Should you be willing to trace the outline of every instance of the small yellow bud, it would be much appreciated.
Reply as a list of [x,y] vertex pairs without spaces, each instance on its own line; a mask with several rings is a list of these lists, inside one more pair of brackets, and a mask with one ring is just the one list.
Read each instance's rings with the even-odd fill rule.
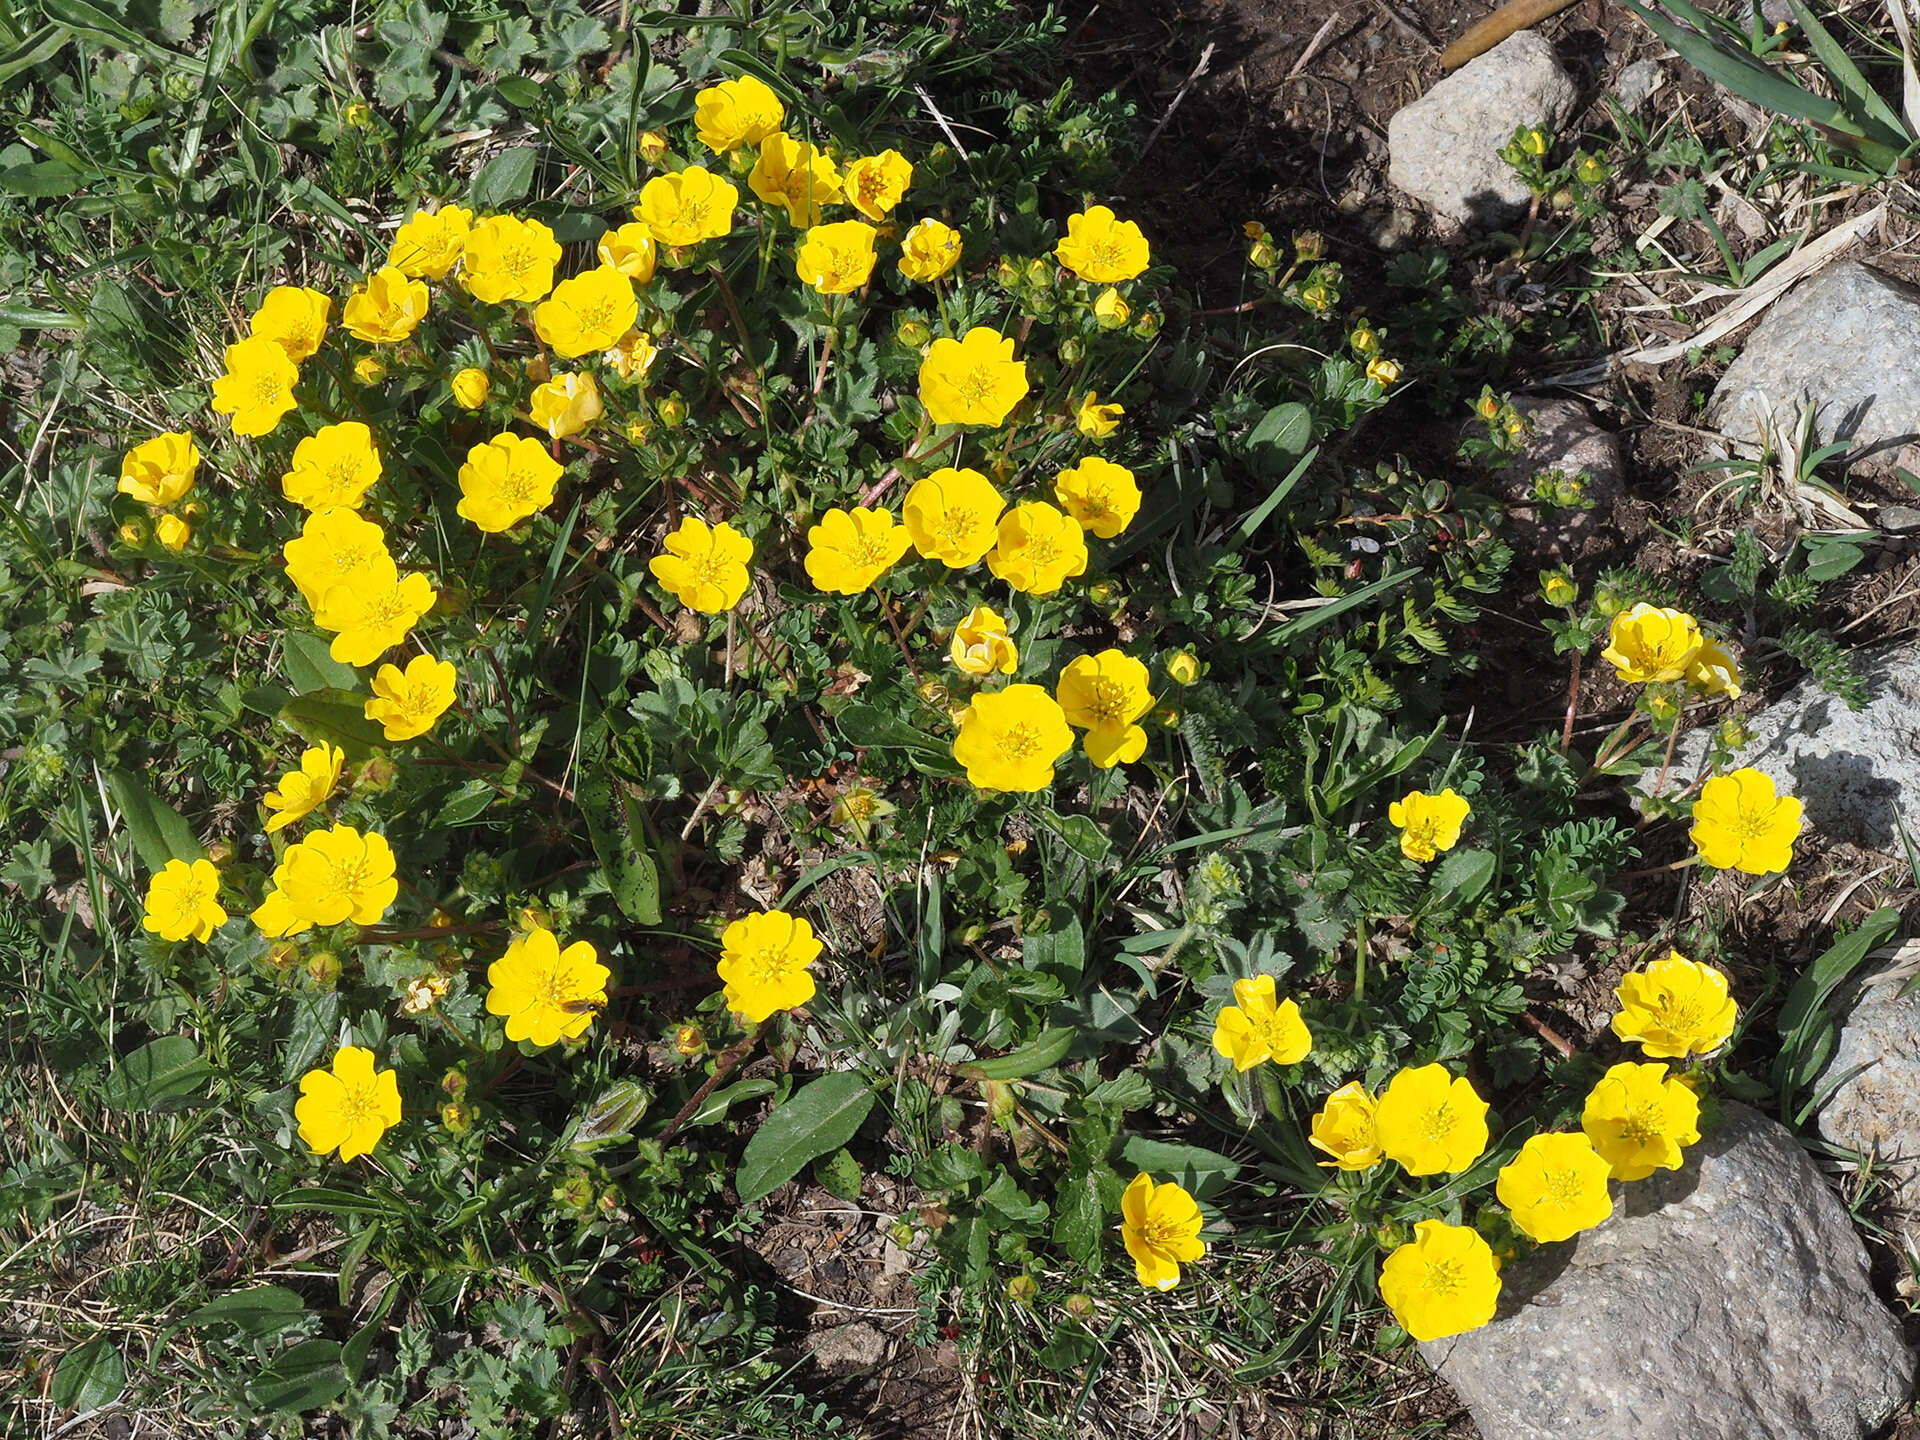
[[1183,686],[1189,686],[1197,682],[1201,672],[1200,665],[1195,655],[1190,651],[1179,651],[1169,656],[1166,662],[1166,669],[1169,677],[1176,683]]
[[1380,347],[1380,341],[1377,332],[1362,324],[1353,330],[1349,337],[1349,344],[1355,354],[1364,357],[1376,355]]
[[487,400],[491,387],[489,376],[485,370],[473,367],[461,369],[452,379],[451,387],[454,398],[463,409],[472,410],[480,408]]
[[1369,362],[1366,368],[1366,375],[1368,379],[1385,388],[1397,383],[1401,379],[1402,369],[1398,362],[1384,357],[1377,357]]
[[1243,235],[1250,241],[1263,238],[1269,234],[1264,224],[1256,220],[1243,221],[1242,229]]
[[156,521],[156,535],[161,545],[170,551],[178,552],[184,549],[192,538],[192,528],[182,517],[169,513],[162,513]]
[[360,383],[370,385],[378,383],[385,377],[387,370],[385,363],[375,356],[366,356],[357,361],[354,367],[354,375]]
[[1528,156],[1539,157],[1546,155],[1550,143],[1549,138],[1545,131],[1538,127],[1529,127],[1521,137],[1521,148]]
[[685,1023],[676,1030],[674,1038],[674,1048],[679,1055],[686,1058],[694,1058],[706,1050],[706,1041],[703,1033],[699,1026]]
[[645,417],[635,417],[628,422],[625,429],[626,438],[632,443],[639,444],[649,439],[653,431],[653,422]]
[[363,129],[368,127],[373,119],[370,105],[363,101],[355,100],[347,104],[343,112],[343,123],[347,128]]
[[1263,235],[1251,243],[1248,252],[1248,259],[1251,264],[1264,270],[1273,270],[1278,264],[1278,254],[1271,240]]
[[191,525],[198,525],[204,522],[208,517],[209,511],[204,502],[198,499],[189,499],[180,508],[180,516]]
[[669,142],[666,136],[659,131],[647,130],[639,136],[637,143],[640,154],[650,165],[657,165],[668,150]]
[[1581,159],[1575,170],[1576,178],[1584,184],[1591,186],[1602,184],[1610,178],[1609,167],[1598,156],[1588,155]]
[[1546,602],[1557,607],[1568,608],[1578,601],[1578,586],[1566,572],[1561,570],[1552,570],[1541,573],[1541,593]]
[[340,958],[332,952],[323,950],[312,953],[306,958],[306,969],[308,976],[316,986],[324,989],[332,987],[338,980],[342,968]]
[[148,529],[142,521],[130,520],[119,526],[119,537],[126,546],[137,548],[143,546],[148,538]]
[[688,410],[685,401],[679,394],[675,393],[663,397],[656,402],[656,409],[661,423],[669,428],[677,428],[686,422]]
[[1094,301],[1093,312],[1102,329],[1116,329],[1126,325],[1131,315],[1130,307],[1115,287],[1109,286]]
[[932,337],[928,325],[916,320],[908,320],[901,323],[895,334],[896,342],[903,347],[912,350],[919,350],[928,345]]
[[442,1126],[451,1133],[460,1134],[471,1128],[473,1121],[473,1113],[470,1107],[458,1101],[453,1101],[442,1106],[439,1113]]

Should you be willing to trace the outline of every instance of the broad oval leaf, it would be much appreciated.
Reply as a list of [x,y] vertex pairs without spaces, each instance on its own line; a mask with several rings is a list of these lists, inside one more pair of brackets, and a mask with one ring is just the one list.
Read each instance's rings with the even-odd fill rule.
[[848,1144],[870,1111],[875,1099],[863,1078],[853,1072],[835,1072],[823,1075],[795,1091],[785,1103],[777,1107],[748,1141],[736,1178],[736,1190],[742,1203],[757,1201],[794,1176],[807,1164]]
[[94,1410],[118,1400],[124,1391],[126,1376],[124,1357],[106,1336],[100,1336],[66,1352],[55,1369],[47,1396],[58,1409],[82,1412]]
[[176,1108],[203,1095],[207,1079],[213,1074],[192,1040],[183,1036],[165,1036],[139,1048],[122,1059],[103,1085],[102,1099],[109,1108],[126,1113],[138,1113],[163,1108]]

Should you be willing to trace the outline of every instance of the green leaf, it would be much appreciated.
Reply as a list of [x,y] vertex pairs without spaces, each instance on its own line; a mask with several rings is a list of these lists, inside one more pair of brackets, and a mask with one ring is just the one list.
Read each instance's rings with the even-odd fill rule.
[[1898,909],[1882,906],[1867,916],[1853,932],[1839,940],[1812,963],[1789,993],[1776,1023],[1781,1044],[1771,1074],[1784,1113],[1789,1112],[1798,1096],[1814,1083],[1831,1049],[1835,1030],[1834,1022],[1823,1010],[1827,1000],[1897,928],[1901,917]]
[[874,1096],[863,1078],[854,1072],[833,1072],[819,1077],[794,1092],[786,1102],[775,1109],[747,1142],[736,1177],[736,1190],[742,1203],[757,1201],[798,1173],[807,1163],[849,1143],[873,1106]]
[[124,1392],[126,1379],[125,1362],[119,1350],[106,1336],[99,1336],[66,1352],[55,1369],[47,1396],[56,1409],[82,1412],[95,1410],[119,1399]]
[[1246,435],[1243,447],[1248,466],[1258,475],[1273,475],[1292,468],[1311,446],[1313,438],[1312,414],[1305,404],[1286,402],[1268,410]]
[[359,678],[355,667],[334,660],[330,654],[330,642],[324,637],[310,632],[289,630],[283,636],[282,662],[286,675],[298,695],[327,689],[350,691],[357,687]]
[[635,1128],[651,1104],[652,1092],[636,1080],[624,1079],[615,1083],[599,1095],[579,1121],[571,1137],[572,1149],[586,1151],[630,1138]]
[[1318,448],[1306,452],[1289,473],[1276,483],[1264,501],[1244,517],[1225,547],[1229,554],[1235,552],[1251,539],[1268,516],[1291,492],[1310,467],[1319,454]]
[[126,770],[107,770],[105,779],[109,795],[121,815],[140,861],[151,873],[162,871],[169,860],[177,859],[189,862],[205,858],[206,853],[183,816],[156,795],[144,779]]
[[1062,1182],[1055,1195],[1053,1239],[1082,1269],[1094,1270],[1099,1263],[1106,1216],[1100,1202],[1095,1177],[1089,1173],[1073,1176]]
[[195,1042],[183,1036],[163,1036],[124,1057],[102,1086],[102,1101],[111,1109],[125,1113],[140,1113],[163,1108],[179,1108],[183,1101],[202,1098],[206,1082],[214,1072],[201,1057]]
[[1060,1062],[1072,1046],[1076,1033],[1072,1028],[1054,1027],[1042,1031],[1035,1040],[1003,1056],[955,1066],[955,1072],[964,1078],[975,1080],[1005,1082],[1038,1073]]
[[249,1401],[262,1410],[285,1413],[302,1413],[320,1408],[345,1393],[351,1383],[344,1362],[341,1344],[332,1340],[312,1339],[294,1345],[280,1354],[245,1387]]
[[504,151],[487,162],[475,175],[471,189],[472,202],[478,210],[495,211],[510,208],[526,198],[532,186],[537,158],[536,147],[521,146]]
[[230,1324],[248,1337],[262,1340],[303,1324],[307,1312],[300,1294],[284,1286],[269,1284],[224,1293],[188,1315],[182,1323],[189,1328],[201,1328],[216,1324]]
[[946,754],[948,748],[924,730],[889,712],[867,704],[849,704],[834,717],[836,726],[847,743],[856,749],[879,748],[898,748]]
[[0,193],[33,198],[44,198],[68,195],[83,187],[90,178],[87,173],[62,160],[52,159],[0,169]]
[[1137,1170],[1147,1173],[1158,1183],[1168,1179],[1176,1180],[1197,1198],[1209,1198],[1237,1176],[1241,1165],[1228,1157],[1202,1147],[1158,1141],[1142,1136],[1132,1136],[1122,1145],[1122,1158]]
[[1085,968],[1086,950],[1084,933],[1077,917],[1070,917],[1064,926],[1046,932],[1029,934],[1023,939],[1022,959],[1027,968],[1055,977],[1066,988],[1073,988],[1081,979]]
[[1049,1212],[1046,1203],[1029,1198],[1008,1173],[1004,1169],[980,1196],[979,1202],[984,1212],[994,1220],[996,1231],[1008,1230],[1027,1235],[1037,1235],[1046,1223]]
[[504,76],[495,82],[494,88],[501,98],[517,108],[525,110],[539,106],[544,94],[538,83],[522,75]]
[[864,1176],[861,1166],[846,1148],[840,1148],[827,1158],[814,1162],[813,1173],[815,1180],[833,1196],[850,1203],[860,1199]]
[[610,892],[623,914],[644,925],[658,925],[661,920],[659,872],[652,855],[643,847],[645,833],[640,801],[621,786],[616,800],[616,782],[604,757],[589,760],[575,789],[576,802],[586,822],[592,846],[605,871]]
[[367,697],[359,693],[336,689],[322,689],[297,696],[280,711],[279,720],[310,744],[328,744],[338,747],[352,760],[363,760],[386,747],[382,725],[365,718],[364,707]]
[[777,1087],[772,1079],[754,1078],[712,1092],[681,1128],[689,1129],[718,1121],[735,1105],[763,1097],[774,1092]]
[[1046,828],[1061,839],[1070,849],[1091,863],[1099,863],[1111,853],[1111,842],[1108,836],[1091,817],[1084,815],[1060,815],[1047,808],[1038,808],[1032,812]]
[[1481,896],[1494,879],[1498,866],[1497,856],[1490,850],[1468,848],[1453,850],[1433,870],[1430,883],[1431,902],[1436,905],[1470,906]]
[[437,826],[449,828],[464,824],[475,819],[487,810],[500,793],[498,788],[486,780],[475,778],[453,791],[441,805],[434,822]]

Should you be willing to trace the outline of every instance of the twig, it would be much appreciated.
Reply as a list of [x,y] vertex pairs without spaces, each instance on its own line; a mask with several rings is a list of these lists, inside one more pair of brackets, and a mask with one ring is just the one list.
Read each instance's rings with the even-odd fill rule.
[[970,159],[969,153],[957,136],[947,120],[926,90],[920,84],[915,84],[914,88],[917,95],[961,158]]
[[1566,756],[1570,750],[1577,707],[1582,656],[1580,651],[1574,650],[1572,657],[1572,668],[1560,748],[1561,755]]
[[1440,57],[1440,66],[1449,70],[1457,68],[1497,45],[1519,31],[1552,17],[1573,4],[1576,0],[1512,0],[1472,27],[1443,51]]
[[663,1130],[656,1143],[663,1148],[695,1112],[717,1086],[755,1046],[772,1021],[771,1017],[760,1023],[748,1037],[725,1052],[716,1061],[715,1070]]
[[1204,48],[1195,66],[1178,90],[1168,108],[1149,135],[1140,152],[1140,158],[1144,160],[1180,106],[1193,83],[1206,72],[1216,48],[1214,42],[1209,42]]

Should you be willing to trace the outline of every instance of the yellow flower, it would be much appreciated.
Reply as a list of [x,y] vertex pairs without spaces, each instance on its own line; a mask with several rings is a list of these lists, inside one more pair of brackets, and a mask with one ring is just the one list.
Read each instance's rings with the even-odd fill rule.
[[456,401],[463,409],[475,410],[484,405],[491,392],[490,378],[485,370],[468,366],[457,372],[449,384]]
[[561,357],[570,359],[612,347],[632,328],[638,317],[638,304],[631,280],[616,267],[603,265],[558,283],[550,297],[534,308],[535,330]]
[[470,448],[457,477],[463,495],[455,511],[485,533],[501,533],[552,503],[563,468],[537,439],[505,433]]
[[603,235],[597,245],[597,256],[601,264],[616,269],[635,284],[646,285],[655,277],[657,261],[657,243],[646,225],[635,220]]
[[366,719],[382,724],[386,741],[399,742],[430,732],[438,718],[454,703],[457,674],[455,665],[424,654],[413,657],[404,671],[390,663],[381,666],[370,685],[374,697],[364,703],[363,712]]
[[1401,830],[1400,847],[1404,857],[1423,863],[1433,860],[1437,854],[1452,849],[1459,840],[1463,824],[1470,813],[1470,803],[1448,787],[1433,796],[1416,790],[1389,805],[1388,820]]
[[1099,284],[1111,284],[1133,279],[1149,266],[1149,246],[1137,225],[1129,221],[1118,221],[1109,207],[1095,206],[1068,218],[1066,236],[1057,245],[1054,252],[1059,263],[1083,280]]
[[1217,1015],[1213,1038],[1214,1049],[1232,1061],[1237,1071],[1244,1072],[1269,1060],[1281,1065],[1294,1065],[1305,1059],[1312,1049],[1312,1038],[1295,1000],[1276,1001],[1275,977],[1265,974],[1233,982],[1235,1005],[1223,1007]]
[[651,558],[648,568],[658,582],[684,606],[701,613],[722,613],[732,609],[743,597],[750,583],[748,563],[753,555],[753,541],[726,522],[710,527],[704,521],[690,516],[683,519],[676,531],[663,539],[664,553]]
[[912,485],[903,503],[903,521],[919,554],[956,569],[977,564],[998,540],[997,522],[1007,503],[984,475],[974,469],[946,467],[933,472]]
[[1600,1224],[1614,1212],[1608,1189],[1609,1168],[1585,1134],[1538,1134],[1527,1140],[1514,1160],[1498,1171],[1495,1194],[1508,1209],[1517,1228],[1537,1242],[1559,1242]]
[[608,1000],[606,987],[611,971],[599,961],[593,945],[581,940],[562,948],[553,932],[537,924],[526,936],[513,942],[501,958],[488,966],[487,1013],[506,1018],[505,1037],[512,1044],[527,1040],[540,1048],[581,1037]]
[[317,352],[325,337],[333,301],[321,292],[296,286],[278,286],[270,289],[249,321],[249,336],[278,344],[288,360],[297,364]]
[[293,391],[299,377],[298,368],[277,341],[254,335],[225,348],[225,372],[213,382],[211,407],[215,412],[229,416],[234,434],[259,437],[273,431],[286,413],[298,407]]
[[403,271],[393,267],[385,267],[376,272],[349,297],[343,310],[342,325],[355,337],[373,344],[397,344],[411,336],[428,312],[429,296],[425,282],[407,277]]
[[1379,1281],[1380,1294],[1403,1329],[1418,1342],[1433,1341],[1477,1329],[1493,1318],[1501,1288],[1497,1262],[1487,1241],[1471,1228],[1428,1219],[1414,1225],[1415,1239],[1398,1247],[1384,1262]]
[[675,246],[690,246],[706,239],[723,237],[731,232],[738,193],[736,186],[698,166],[689,166],[685,170],[650,179],[642,189],[635,213],[659,243]]
[[785,120],[784,106],[776,93],[762,81],[750,74],[699,90],[695,98],[696,129],[700,140],[715,152],[724,154],[747,144],[757,144],[779,129]]
[[1063,471],[1056,477],[1054,493],[1067,513],[1098,538],[1112,538],[1123,533],[1137,513],[1141,502],[1141,492],[1132,470],[1098,457],[1086,457],[1076,466]]
[[1377,356],[1366,365],[1366,378],[1385,388],[1396,384],[1401,378],[1402,368],[1398,362]]
[[1698,1142],[1699,1101],[1694,1091],[1677,1078],[1670,1078],[1665,1064],[1624,1062],[1610,1067],[1587,1097],[1582,1114],[1582,1129],[1602,1159],[1608,1163],[1612,1178],[1624,1181],[1642,1180],[1656,1169],[1679,1169],[1684,1160],[1683,1148]]
[[263,800],[267,809],[276,812],[268,818],[264,829],[271,835],[321,808],[339,783],[345,761],[345,752],[334,746],[324,743],[307,748],[301,755],[299,768],[282,776],[277,789],[267,792]]
[[376,1072],[373,1051],[349,1045],[336,1050],[331,1070],[315,1068],[300,1079],[301,1096],[294,1108],[298,1134],[314,1153],[323,1155],[337,1149],[341,1160],[346,1162],[370,1153],[387,1130],[400,1122],[402,1110],[395,1069]]
[[966,768],[968,781],[978,789],[1018,792],[1042,791],[1053,784],[1055,763],[1070,750],[1074,737],[1059,703],[1037,684],[1013,684],[1000,691],[980,693],[959,716],[959,730],[953,746],[954,757]]
[[279,938],[317,926],[329,926],[349,921],[362,926],[377,924],[398,894],[394,853],[383,836],[338,824],[288,847],[272,876],[273,888],[250,918],[270,938]]
[[602,359],[624,380],[640,379],[643,383],[658,354],[650,338],[640,330],[631,330],[603,352]]
[[1174,1288],[1180,1280],[1180,1264],[1204,1259],[1206,1244],[1199,1238],[1204,1222],[1193,1196],[1173,1181],[1157,1184],[1144,1171],[1131,1182],[1122,1196],[1122,1237],[1126,1250],[1135,1263],[1137,1281],[1144,1287],[1164,1291]]
[[747,916],[731,922],[721,936],[722,952],[717,967],[728,1009],[748,1024],[760,1024],[777,1011],[790,1010],[809,1001],[817,989],[809,967],[823,949],[807,920],[776,909]]
[[386,263],[412,279],[442,279],[461,260],[473,222],[473,212],[457,205],[447,205],[432,213],[418,210],[396,230]]
[[874,221],[884,219],[897,206],[911,184],[913,167],[902,155],[890,148],[878,155],[859,158],[848,164],[844,185],[847,200],[859,213]]
[[748,175],[748,185],[755,195],[766,204],[784,206],[791,224],[800,229],[819,224],[823,206],[842,200],[841,180],[831,158],[809,143],[776,131],[760,142],[759,156]]
[[1126,324],[1130,317],[1130,308],[1117,289],[1109,286],[1099,294],[1091,308],[1102,329],[1116,329]]
[[963,246],[959,232],[937,219],[927,218],[916,222],[907,232],[902,241],[902,255],[897,267],[909,280],[931,282],[948,274],[960,260]]
[[1197,657],[1190,651],[1178,651],[1167,657],[1165,664],[1168,677],[1181,686],[1189,686],[1197,682],[1200,675],[1200,667]]
[[966,674],[977,677],[985,677],[994,673],[1013,674],[1018,662],[1018,649],[1010,637],[1004,618],[988,606],[974,606],[955,628],[949,645],[949,656],[956,667]]
[[649,164],[656,164],[669,150],[669,139],[659,131],[650,130],[642,133],[639,138],[637,144],[639,151]]
[[151,878],[144,902],[143,928],[170,942],[190,938],[205,942],[229,917],[218,901],[220,878],[218,868],[205,858],[189,862],[173,859]]
[[934,423],[976,426],[999,426],[1029,391],[1025,362],[1014,360],[1015,341],[988,327],[974,327],[961,341],[945,337],[933,340],[919,372],[919,397]]
[[1313,1117],[1309,1139],[1311,1144],[1334,1157],[1331,1161],[1318,1162],[1323,1166],[1348,1171],[1367,1170],[1383,1162],[1385,1155],[1378,1142],[1376,1126],[1377,1103],[1361,1081],[1351,1081],[1332,1093],[1321,1110]]
[[380,527],[350,509],[336,506],[314,511],[308,517],[299,536],[286,542],[284,549],[287,575],[311,609],[317,609],[328,591],[336,585],[394,575],[397,571]]
[[1042,597],[1056,592],[1066,579],[1083,574],[1089,561],[1083,531],[1078,521],[1044,501],[1021,502],[1003,516],[998,523],[997,544],[986,560],[992,573],[1018,591]]
[[1477,1095],[1468,1079],[1454,1077],[1438,1063],[1402,1070],[1393,1077],[1377,1104],[1376,1124],[1379,1143],[1385,1155],[1416,1176],[1463,1172],[1483,1154],[1488,1144],[1487,1103]]
[[1703,638],[1700,648],[1688,666],[1686,680],[1690,687],[1709,697],[1724,695],[1730,699],[1738,699],[1742,692],[1738,667],[1728,650],[1715,640]]
[[837,507],[828,510],[808,532],[809,550],[804,560],[805,571],[819,590],[851,596],[865,590],[904,556],[912,544],[908,530],[895,522],[890,509],[857,507],[850,511]]
[[461,280],[467,290],[483,303],[532,302],[542,299],[552,287],[554,270],[563,253],[550,228],[541,222],[503,215],[486,217],[473,226],[464,244]]
[[298,443],[294,450],[290,470],[282,477],[281,486],[285,498],[313,512],[334,506],[358,510],[369,488],[380,479],[384,467],[369,426],[356,420],[328,425]]
[[1076,415],[1076,428],[1080,434],[1090,439],[1103,440],[1115,432],[1124,413],[1124,407],[1116,403],[1099,404],[1097,393],[1089,392],[1080,403]]
[[200,456],[191,434],[170,432],[158,435],[132,448],[123,458],[118,490],[147,505],[165,506],[178,502],[193,488]]
[[367,355],[354,362],[353,373],[357,381],[365,385],[373,385],[385,378],[387,368],[384,362],[376,355]]
[[807,230],[795,254],[796,273],[801,280],[822,294],[848,294],[864,286],[870,278],[875,261],[876,229],[865,222],[851,220],[815,226]]
[[556,440],[584,432],[602,413],[602,404],[597,384],[590,372],[565,372],[536,387],[529,399],[530,419]]
[[363,101],[357,100],[347,103],[342,113],[342,123],[349,128],[361,129],[369,127],[372,119],[372,111],[370,105]]
[[1622,1007],[1611,1019],[1611,1029],[1620,1040],[1640,1043],[1647,1056],[1660,1059],[1709,1054],[1728,1041],[1737,1020],[1738,1006],[1729,994],[1727,977],[1714,967],[1697,963],[1671,950],[1666,958],[1625,974],[1614,992]]
[[1100,769],[1138,760],[1148,741],[1144,730],[1134,723],[1153,707],[1146,665],[1116,649],[1109,649],[1092,656],[1081,655],[1063,667],[1057,689],[1058,700],[1069,723],[1086,730],[1085,747],[1091,762]]
[[1683,680],[1703,645],[1703,637],[1694,618],[1685,612],[1641,603],[1612,618],[1608,646],[1601,657],[1614,665],[1620,679],[1631,684]]
[[416,622],[436,603],[437,595],[427,576],[412,572],[401,578],[390,571],[381,575],[367,570],[329,588],[313,615],[317,626],[336,633],[328,652],[340,664],[370,665],[386,651],[404,640]]
[[155,533],[159,543],[169,551],[178,552],[184,549],[191,539],[192,529],[185,519],[171,513],[164,513],[157,518]]
[[1803,804],[1796,798],[1778,796],[1773,779],[1756,769],[1743,768],[1707,781],[1691,811],[1694,822],[1689,835],[1704,861],[1712,867],[1759,875],[1784,871],[1792,861],[1792,847],[1802,828]]

